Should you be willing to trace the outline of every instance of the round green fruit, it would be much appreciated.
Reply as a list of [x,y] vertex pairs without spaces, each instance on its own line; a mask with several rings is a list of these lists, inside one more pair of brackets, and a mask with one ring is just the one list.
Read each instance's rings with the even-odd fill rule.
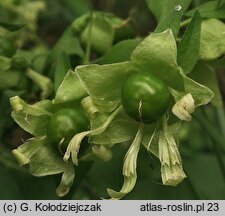
[[64,108],[54,113],[49,122],[47,130],[47,135],[49,139],[54,145],[58,145],[61,141],[62,143],[62,149],[66,148],[69,142],[73,137],[75,135],[80,132],[85,131],[88,129],[89,123],[88,119],[82,111],[78,109]]
[[156,121],[165,113],[168,108],[170,100],[170,93],[167,86],[161,79],[150,73],[136,73],[128,78],[122,89],[121,100],[122,105],[126,113],[137,121],[145,123],[150,124]]

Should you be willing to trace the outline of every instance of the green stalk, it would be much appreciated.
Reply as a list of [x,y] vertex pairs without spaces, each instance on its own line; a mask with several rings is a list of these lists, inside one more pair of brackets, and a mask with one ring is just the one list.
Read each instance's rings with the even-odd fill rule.
[[182,28],[186,26],[191,22],[191,18],[190,18],[186,20],[185,19],[182,23],[181,21],[180,28]]
[[91,10],[90,15],[91,13],[90,19],[90,23],[88,31],[88,40],[89,38],[88,43],[86,47],[86,50],[84,59],[83,64],[88,64],[90,62],[91,46],[92,29],[93,25],[93,13]]

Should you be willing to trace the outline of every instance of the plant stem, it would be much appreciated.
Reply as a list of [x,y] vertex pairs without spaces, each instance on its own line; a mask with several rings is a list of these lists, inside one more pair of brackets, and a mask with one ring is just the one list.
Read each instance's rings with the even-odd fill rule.
[[190,18],[186,20],[185,19],[182,23],[181,21],[180,28],[182,28],[186,26],[191,22],[191,18]]
[[91,16],[88,30],[88,42],[86,47],[85,58],[84,56],[83,64],[88,64],[90,61],[91,47],[92,37],[91,39],[92,35],[93,17],[93,13],[92,11],[90,12]]

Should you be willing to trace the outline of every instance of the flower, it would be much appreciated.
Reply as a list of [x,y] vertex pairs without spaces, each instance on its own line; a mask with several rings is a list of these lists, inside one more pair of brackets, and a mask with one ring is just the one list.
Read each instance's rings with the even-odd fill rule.
[[186,176],[186,175],[183,170],[182,163],[179,151],[176,143],[172,133],[171,132],[167,124],[166,122],[162,132],[160,132],[159,141],[159,157],[161,164],[161,173],[162,181],[164,185],[168,185],[175,186],[181,182]]

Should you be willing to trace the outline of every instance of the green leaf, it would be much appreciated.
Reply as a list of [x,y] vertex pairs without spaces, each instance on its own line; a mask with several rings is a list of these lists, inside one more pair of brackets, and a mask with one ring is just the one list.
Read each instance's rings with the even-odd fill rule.
[[184,88],[186,93],[191,93],[192,96],[194,100],[195,107],[208,104],[212,99],[214,97],[214,93],[207,87],[201,84],[200,84],[193,80],[188,77],[185,76],[181,70],[181,73],[184,79]]
[[62,52],[69,56],[75,55],[81,58],[84,56],[84,53],[77,37],[73,31],[71,26],[69,26],[64,32],[56,44],[53,48],[47,59],[45,68],[46,72],[51,74],[54,78],[55,68],[55,63]]
[[156,34],[152,34],[145,39],[138,45],[134,51],[131,56],[131,60],[137,70],[141,72],[148,72],[154,74],[163,80],[169,86],[176,89],[181,90],[183,89],[183,80],[179,72],[179,68],[177,64],[177,51],[176,42],[174,38],[171,30],[168,30],[161,33]]
[[133,51],[141,41],[140,39],[128,39],[130,40],[126,40],[119,42],[115,45],[102,57],[93,62],[99,64],[108,64],[121,62],[130,60],[130,57]]
[[117,105],[120,100],[121,89],[127,78],[127,77],[135,72],[132,68],[131,62],[123,62],[121,63],[109,64],[100,66],[95,64],[92,65],[80,66],[75,69],[75,72],[82,84],[87,93],[92,97],[94,103],[99,104],[109,101]]
[[46,100],[38,102],[38,103],[31,105],[26,104],[24,101],[17,96],[10,98],[10,102],[13,110],[12,115],[12,117],[17,124],[26,131],[30,133],[35,136],[41,136],[46,134],[46,130],[49,119],[51,117],[51,113],[47,111],[52,105],[51,101]]
[[64,53],[66,52],[61,52],[58,56],[54,65],[52,66],[55,68],[54,71],[54,84],[55,90],[56,92],[58,88],[62,82],[66,74],[71,67],[69,56]]
[[214,96],[212,99],[212,104],[217,107],[221,107],[223,106],[222,97],[219,89],[218,82],[216,75],[216,71],[206,63],[200,62],[202,63],[198,63],[191,73],[189,75],[192,79],[208,87],[213,91],[214,95]]
[[209,20],[204,20],[202,23],[201,30],[201,34],[200,53],[200,58],[204,60],[212,60],[220,57],[221,56],[225,54],[225,24],[222,22],[216,19],[207,19]]
[[85,46],[91,45],[91,49],[98,53],[103,54],[107,51],[109,50],[112,45],[115,32],[115,31],[112,25],[106,18],[103,13],[94,13],[92,18],[89,23],[80,35],[81,41]]
[[194,15],[195,11],[198,10],[202,18],[213,18],[224,19],[225,17],[225,5],[221,5],[221,7],[218,7],[218,1],[210,1],[202,4],[197,8],[187,12],[185,15],[190,17]]
[[74,34],[71,28],[71,26],[69,26],[65,31],[59,40],[54,47],[52,51],[52,52],[51,56],[52,54],[54,57],[55,53],[58,57],[58,53],[63,52],[64,52],[68,55],[76,55],[80,57],[83,57],[83,50],[81,49],[80,44],[78,38]]
[[12,117],[17,124],[26,131],[35,136],[43,135],[46,134],[47,125],[49,120],[49,116],[48,115],[36,116],[35,116],[20,112],[18,113],[12,112]]
[[192,20],[184,34],[178,47],[178,63],[184,71],[185,74],[189,73],[197,62],[199,57],[200,42],[201,28],[201,19],[198,12],[197,10],[192,19]]
[[51,95],[51,94],[53,91],[53,84],[52,82],[48,77],[44,76],[43,75],[36,72],[31,69],[28,69],[26,73],[27,77],[28,77],[41,88],[42,91],[41,95],[42,99],[44,99]]
[[46,140],[42,147],[38,149],[35,153],[30,159],[30,172],[32,175],[40,177],[40,176],[44,176],[56,174],[64,172],[65,168],[68,164],[65,163],[60,156],[52,147],[48,141]]
[[74,169],[72,163],[65,163],[60,156],[50,144],[45,135],[42,137],[38,137],[30,139],[27,142],[20,146],[12,152],[14,156],[18,161],[21,166],[29,163],[29,169],[31,174],[39,177],[63,173],[60,185],[59,186],[56,191],[58,196],[62,196],[66,195],[69,191],[71,186],[72,186],[75,174]]
[[54,103],[61,103],[68,102],[80,99],[84,97],[87,94],[85,90],[81,84],[80,80],[79,80],[77,75],[71,70],[69,70],[60,86],[59,87],[56,93],[55,100],[54,98]]
[[75,174],[74,169],[72,163],[65,163],[60,156],[50,144],[45,135],[44,137],[39,137],[33,138],[27,141],[27,142],[20,146],[12,152],[14,156],[18,161],[21,166],[29,163],[29,169],[31,174],[38,177],[63,173],[60,185],[57,189],[56,192],[58,196],[62,196],[66,195],[69,191],[71,186],[72,186]]
[[182,6],[179,5],[177,6],[171,10],[169,14],[160,22],[159,23],[155,30],[155,33],[159,33],[164,31],[170,28],[172,31],[175,38],[176,38],[179,31],[181,19],[183,15],[184,11],[184,8],[183,10]]
[[[139,123],[135,121],[129,117],[123,112],[121,112],[115,117],[107,129],[102,133],[98,135],[89,137],[89,142],[91,143],[101,145],[110,145],[124,142],[129,141],[133,139],[138,128]],[[108,118],[109,114],[101,114],[95,117],[91,122],[91,126],[93,129],[98,127],[103,124],[106,120]]]
[[157,21],[161,21],[163,19],[168,15],[170,11],[178,5],[181,5],[184,11],[188,8],[191,2],[191,0],[157,0],[159,1],[153,0],[146,0],[146,2],[149,8],[155,17],[156,17]]
[[26,164],[30,163],[30,160],[35,153],[43,146],[46,141],[46,137],[44,136],[42,137],[32,138],[28,140],[23,144],[16,149],[12,151],[13,156],[16,158],[20,166],[22,166]]

